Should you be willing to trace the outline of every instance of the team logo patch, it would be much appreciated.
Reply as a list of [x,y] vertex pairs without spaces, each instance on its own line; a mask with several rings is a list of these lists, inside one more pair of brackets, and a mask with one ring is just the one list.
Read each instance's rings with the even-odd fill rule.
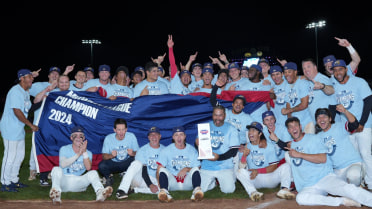
[[343,91],[337,93],[336,96],[337,102],[338,104],[342,104],[345,108],[346,109],[350,109],[352,106],[354,102],[354,94],[350,91],[343,90]]

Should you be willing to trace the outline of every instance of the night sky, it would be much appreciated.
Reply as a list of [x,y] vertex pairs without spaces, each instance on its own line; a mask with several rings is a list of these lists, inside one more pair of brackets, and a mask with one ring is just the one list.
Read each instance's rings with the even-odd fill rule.
[[[16,72],[23,67],[34,71],[42,67],[41,76],[34,81],[46,81],[49,67],[57,66],[63,69],[68,65],[75,64],[75,69],[82,68],[90,64],[90,46],[81,44],[81,39],[99,39],[103,44],[94,46],[94,67],[97,71],[99,64],[110,64],[112,74],[118,66],[125,65],[132,71],[136,66],[143,65],[152,57],[156,57],[168,51],[166,43],[169,34],[173,35],[176,62],[186,64],[188,57],[198,51],[197,63],[210,62],[208,56],[217,57],[219,50],[230,59],[238,59],[243,57],[245,52],[262,50],[264,55],[296,62],[300,67],[301,60],[310,57],[315,59],[315,36],[314,29],[310,30],[305,28],[308,23],[320,20],[327,20],[326,27],[318,29],[319,70],[323,72],[322,57],[331,54],[350,63],[350,57],[346,48],[340,47],[334,37],[347,38],[361,56],[358,75],[371,83],[372,71],[369,62],[372,33],[372,12],[366,12],[367,4],[348,5],[338,2],[334,4],[307,4],[299,1],[295,4],[273,3],[266,1],[259,3],[240,3],[232,1],[203,3],[199,6],[200,1],[169,1],[160,3],[155,0],[151,3],[139,1],[106,3],[110,1],[70,3],[66,1],[47,1],[50,3],[36,3],[32,1],[17,1],[3,7],[0,15],[2,44],[0,48],[2,60],[1,93],[1,103],[4,102],[6,94],[16,79]],[[168,67],[168,56],[162,66]]]

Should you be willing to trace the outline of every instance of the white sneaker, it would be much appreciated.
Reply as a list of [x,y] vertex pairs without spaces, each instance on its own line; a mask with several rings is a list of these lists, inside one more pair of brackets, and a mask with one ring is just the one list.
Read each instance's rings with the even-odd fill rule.
[[355,207],[361,207],[361,204],[353,200],[346,197],[343,197],[343,205],[350,207],[350,206]]
[[103,202],[106,198],[110,197],[113,191],[113,188],[110,186],[107,187],[103,189],[99,189],[96,194],[96,201],[98,201]]
[[290,200],[290,199],[294,199],[295,198],[295,194],[291,192],[286,188],[282,189],[275,195],[278,197],[278,198]]
[[50,191],[50,192],[49,196],[53,203],[54,204],[58,203],[61,204],[61,192],[57,190],[54,188],[53,187]]
[[37,171],[35,170],[30,170],[30,175],[28,179],[30,181],[35,180],[36,179]]
[[259,202],[258,201],[263,199],[263,193],[256,191],[252,192],[250,195],[250,199],[255,202]]
[[159,193],[158,194],[158,198],[160,202],[172,202],[173,200],[172,196],[169,193],[166,189],[160,189]]
[[193,191],[192,195],[190,199],[194,202],[195,201],[201,201],[203,199],[204,195],[204,194],[200,187],[196,187]]

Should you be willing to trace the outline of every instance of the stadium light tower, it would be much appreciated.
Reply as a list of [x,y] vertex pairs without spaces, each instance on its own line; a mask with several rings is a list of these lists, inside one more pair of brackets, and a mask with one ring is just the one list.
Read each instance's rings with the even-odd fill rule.
[[82,44],[89,44],[91,49],[91,66],[93,66],[93,45],[95,44],[99,45],[97,44],[101,44],[101,41],[99,40],[93,39],[89,39],[91,40],[82,40]]
[[316,61],[317,67],[318,65],[318,51],[317,34],[317,29],[325,26],[326,25],[326,21],[322,20],[316,23],[316,22],[309,23],[306,27],[307,29],[311,29],[314,28],[315,34],[315,41]]

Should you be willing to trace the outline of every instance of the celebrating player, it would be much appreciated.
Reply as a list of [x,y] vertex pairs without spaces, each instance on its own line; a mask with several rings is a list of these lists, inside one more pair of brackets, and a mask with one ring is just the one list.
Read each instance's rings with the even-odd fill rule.
[[200,162],[198,159],[198,153],[196,149],[191,145],[186,142],[186,136],[185,131],[183,127],[175,127],[173,130],[173,143],[164,148],[159,156],[157,164],[158,164],[157,173],[158,181],[161,189],[158,195],[158,199],[162,202],[170,202],[174,200],[168,191],[183,190],[189,190],[193,189],[191,200],[194,201],[201,201],[204,195],[200,187],[201,179],[199,170]]
[[131,163],[134,159],[136,152],[139,148],[136,136],[132,133],[127,131],[127,123],[125,119],[119,118],[114,121],[114,132],[106,136],[103,145],[102,152],[102,156],[103,160],[98,165],[100,171],[104,177],[106,181],[105,186],[112,186],[114,180],[112,174],[115,172],[123,172],[127,170]]
[[[294,181],[298,192],[296,200],[299,205],[316,205],[339,206],[341,205],[361,207],[362,204],[372,208],[372,193],[371,193],[364,189],[348,183],[340,178],[333,172],[332,163],[327,154],[327,148],[324,143],[322,138],[317,135],[311,134],[305,134],[302,130],[299,118],[293,117],[287,119],[285,124],[293,140],[291,141],[290,148],[288,146],[289,154],[291,158],[291,167]],[[334,195],[335,196],[326,196],[329,194]]]
[[127,170],[126,174],[124,176],[116,193],[116,197],[119,199],[123,199],[128,197],[129,189],[130,186],[134,187],[134,193],[147,193],[151,194],[159,192],[158,182],[156,176],[157,166],[158,168],[157,161],[159,156],[164,147],[160,142],[161,136],[159,128],[155,127],[151,127],[148,131],[148,135],[149,143],[141,147],[136,154],[135,159],[131,164]]
[[[96,194],[96,201],[104,201],[107,197],[111,196],[113,190],[111,186],[105,188],[100,181],[99,175],[96,170],[91,170],[92,160],[92,153],[87,148],[88,141],[86,139],[82,128],[78,126],[72,128],[70,138],[73,143],[61,147],[59,151],[59,166],[54,166],[51,173],[52,179],[52,186],[49,195],[53,202],[54,203],[61,203],[61,192],[78,192],[85,191],[90,184],[91,184]],[[85,171],[89,171],[83,175],[82,175]]]
[[248,143],[244,152],[239,152],[240,161],[239,165],[239,169],[237,173],[237,177],[249,195],[252,201],[258,201],[263,198],[263,193],[257,191],[256,188],[275,188],[280,182],[282,189],[277,193],[277,197],[284,199],[292,199],[296,196],[289,191],[292,177],[289,163],[284,163],[278,167],[279,160],[276,154],[273,144],[269,141],[267,141],[263,133],[263,128],[261,124],[257,122],[254,122],[247,126],[250,143]]

